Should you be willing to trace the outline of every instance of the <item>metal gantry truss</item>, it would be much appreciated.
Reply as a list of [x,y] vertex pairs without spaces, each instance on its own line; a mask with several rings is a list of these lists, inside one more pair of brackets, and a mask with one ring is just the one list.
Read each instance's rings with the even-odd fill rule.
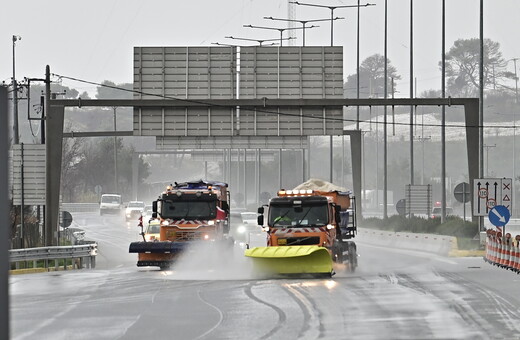
[[[408,98],[388,99],[278,99],[263,98],[259,99],[217,99],[190,101],[166,99],[139,99],[117,100],[104,99],[100,100],[62,99],[50,100],[47,113],[47,142],[46,146],[47,154],[47,194],[46,203],[47,207],[46,226],[58,226],[59,192],[60,185],[62,140],[64,136],[63,129],[63,123],[65,107],[122,107],[145,108],[187,108],[196,107],[200,108],[221,107],[228,107],[230,110],[237,107],[252,109],[271,109],[286,108],[290,109],[305,108],[333,108],[353,106],[444,106],[463,106],[466,120],[467,152],[469,177],[470,181],[478,177],[479,166],[479,141],[478,136],[480,128],[478,121],[479,103],[478,98],[420,98],[412,99]],[[350,135],[353,170],[353,190],[355,196],[361,197],[361,130],[344,130],[343,135]],[[361,215],[361,200],[357,200],[357,210]],[[52,228],[47,228],[48,231],[52,234]],[[108,136],[114,132],[107,132]]]

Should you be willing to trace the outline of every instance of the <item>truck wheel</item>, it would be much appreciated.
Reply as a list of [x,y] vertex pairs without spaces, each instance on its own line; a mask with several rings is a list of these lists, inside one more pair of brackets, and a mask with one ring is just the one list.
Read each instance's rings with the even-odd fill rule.
[[169,270],[171,266],[170,264],[161,264],[160,267],[161,272],[163,270]]
[[343,263],[343,249],[344,249],[342,244],[336,244],[333,248],[333,261],[337,263]]
[[349,271],[353,273],[355,270],[357,266],[357,251],[355,243],[351,242],[348,242],[348,257],[349,267]]

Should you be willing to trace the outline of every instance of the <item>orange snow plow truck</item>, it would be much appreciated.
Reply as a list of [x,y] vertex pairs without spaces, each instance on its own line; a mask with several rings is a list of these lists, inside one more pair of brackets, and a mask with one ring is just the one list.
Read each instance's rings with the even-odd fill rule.
[[357,266],[357,259],[356,244],[349,239],[354,238],[356,233],[355,204],[351,204],[351,192],[304,190],[280,190],[277,197],[272,198],[268,205],[267,221],[264,221],[264,207],[258,208],[258,223],[267,233],[267,247],[257,247],[245,250],[245,256],[252,258],[254,266],[261,272],[272,274],[308,274],[330,276],[334,275],[333,262],[346,264],[347,269],[353,272]]
[[226,183],[199,180],[191,182],[177,183],[169,186],[152,205],[152,217],[160,222],[160,233],[159,239],[148,241],[132,242],[129,247],[129,252],[138,254],[137,266],[158,266],[162,269],[168,268],[181,252],[194,242],[224,242],[233,245],[233,239],[228,237],[229,227],[229,194]]

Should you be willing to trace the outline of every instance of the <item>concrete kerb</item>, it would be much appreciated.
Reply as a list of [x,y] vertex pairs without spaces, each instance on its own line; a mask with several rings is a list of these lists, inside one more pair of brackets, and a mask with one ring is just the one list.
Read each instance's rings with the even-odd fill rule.
[[451,257],[472,257],[470,256],[480,257],[484,257],[484,251],[478,250],[459,250],[456,237],[441,235],[429,234],[404,233],[361,228],[358,228],[358,239],[365,240],[375,245],[421,251]]
[[[9,275],[20,275],[27,274],[42,273],[47,272],[62,271],[64,270],[63,266],[62,266],[57,269],[55,267],[41,268],[33,268],[19,269],[9,270]],[[72,265],[68,265],[66,270],[71,270],[78,269]]]

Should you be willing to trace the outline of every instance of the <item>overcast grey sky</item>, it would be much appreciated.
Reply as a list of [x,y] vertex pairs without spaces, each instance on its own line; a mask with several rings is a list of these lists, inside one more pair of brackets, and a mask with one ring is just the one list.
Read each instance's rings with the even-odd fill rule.
[[[3,28],[0,33],[0,81],[10,82],[12,75],[12,34],[20,35],[23,39],[16,44],[16,74],[19,81],[25,77],[44,77],[45,64],[51,65],[51,72],[95,82],[109,80],[120,83],[133,81],[132,57],[133,46],[208,46],[212,43],[238,43],[224,37],[229,35],[257,39],[279,38],[279,32],[241,27],[247,24],[262,26],[283,27],[284,23],[265,20],[264,16],[287,18],[287,0],[203,0],[199,1],[121,0],[93,0],[85,2],[58,0],[26,0],[22,2],[4,1],[0,17]],[[441,57],[441,0],[414,0],[414,74],[417,79],[419,92],[429,89],[440,89],[440,74],[438,63]],[[520,30],[517,25],[520,15],[520,0],[484,0],[484,36],[499,42],[505,59],[520,57]],[[410,0],[388,0],[388,56],[402,77],[397,86],[399,96],[409,96]],[[479,34],[479,0],[446,0],[447,37],[446,50],[459,38],[476,38]],[[384,35],[384,0],[370,0],[377,5],[361,9],[361,60],[375,53],[383,54]],[[335,16],[346,17],[334,23],[334,44],[344,46],[344,69],[345,77],[356,72],[356,8],[336,9]],[[330,45],[330,22],[322,22],[319,27],[306,31],[306,45]],[[330,9],[295,6],[295,18],[301,20],[330,18]],[[357,4],[355,0],[306,0],[302,2],[333,6]],[[95,87],[69,81],[63,84],[93,94]],[[302,45],[301,33],[298,33],[294,45]],[[510,71],[515,70],[510,62]]]

